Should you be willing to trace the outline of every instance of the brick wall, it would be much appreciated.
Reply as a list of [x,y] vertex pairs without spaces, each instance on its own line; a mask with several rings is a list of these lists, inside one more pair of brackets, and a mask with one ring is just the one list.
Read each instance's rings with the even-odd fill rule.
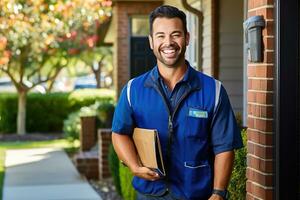
[[110,177],[111,175],[110,170],[109,172],[108,157],[109,147],[111,143],[111,130],[109,129],[98,129],[98,141],[99,151],[98,155],[99,159],[99,178],[100,180],[104,178]]
[[80,174],[82,174],[88,179],[97,179],[99,178],[98,163],[98,152],[96,151],[89,151],[87,152],[80,152],[74,156],[74,159],[76,167]]
[[116,28],[116,32],[117,32],[114,45],[114,64],[115,68],[114,73],[114,81],[116,89],[118,95],[125,84],[126,84],[130,77],[129,54],[130,51],[129,46],[129,33],[130,29],[129,28],[129,17],[133,15],[148,15],[155,8],[162,4],[162,1],[158,1],[152,0],[154,1],[115,1],[115,4],[113,8],[114,18],[115,16],[114,22],[117,22]]
[[263,58],[263,62],[259,63],[248,63],[247,74],[248,72],[248,128],[247,133],[248,139],[247,146],[248,150],[247,161],[247,181],[246,185],[247,193],[247,199],[262,199],[266,200],[274,198],[274,171],[275,167],[274,162],[274,129],[274,115],[273,111],[274,107],[274,90],[273,86],[274,76],[274,4],[274,0],[248,0],[248,17],[258,15],[263,15],[266,22],[266,26],[263,30],[263,43],[264,47]]
[[98,179],[99,175],[98,168],[98,152],[92,149],[94,149],[93,147],[97,144],[96,125],[96,117],[81,117],[81,122],[80,143],[80,152],[75,155],[74,156],[74,160],[77,170],[78,168],[79,173],[84,175],[87,179]]
[[97,140],[96,137],[96,117],[81,117],[81,123],[80,142],[80,150],[83,151],[88,151],[95,145]]

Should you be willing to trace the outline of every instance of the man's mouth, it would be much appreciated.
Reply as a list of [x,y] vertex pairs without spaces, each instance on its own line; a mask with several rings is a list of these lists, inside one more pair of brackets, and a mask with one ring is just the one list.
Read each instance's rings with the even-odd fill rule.
[[161,51],[165,54],[171,54],[175,53],[175,49],[168,49],[167,50],[163,50]]
[[176,56],[177,49],[175,48],[164,48],[166,49],[162,49],[161,51],[166,57],[171,58]]

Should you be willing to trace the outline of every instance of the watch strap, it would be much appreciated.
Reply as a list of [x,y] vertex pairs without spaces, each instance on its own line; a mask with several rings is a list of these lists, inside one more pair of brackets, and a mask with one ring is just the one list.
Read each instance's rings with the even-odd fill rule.
[[225,188],[225,190],[213,189],[212,194],[215,194],[220,196],[225,200],[229,199],[228,198],[228,192]]

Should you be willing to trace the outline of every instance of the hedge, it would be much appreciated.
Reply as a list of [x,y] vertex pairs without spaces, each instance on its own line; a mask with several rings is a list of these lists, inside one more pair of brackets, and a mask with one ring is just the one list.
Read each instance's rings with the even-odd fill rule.
[[109,168],[112,175],[114,185],[115,185],[117,193],[121,196],[122,196],[120,180],[119,169],[119,164],[120,166],[119,160],[115,151],[112,144],[109,147],[109,151],[108,158]]
[[120,180],[121,190],[122,196],[124,200],[136,200],[136,193],[131,183],[133,178],[133,176],[128,167],[126,167],[120,163],[119,164],[119,172]]
[[245,129],[240,133],[242,134],[243,144],[244,144],[243,148],[239,149],[235,151],[235,155],[234,166],[231,178],[228,189],[230,194],[230,199],[238,200],[242,200],[246,199],[246,173],[247,161],[246,163],[247,150],[246,146],[247,140],[246,129]]
[[[110,90],[104,89],[85,89],[81,90],[76,90],[70,93],[51,93],[47,94],[29,93],[27,97],[26,116],[26,124],[27,132],[62,132],[63,124],[63,120],[66,119],[69,114],[75,111],[84,106],[90,105],[98,101],[110,101],[114,99],[114,92]],[[17,107],[18,103],[18,98],[17,94],[7,93],[0,93],[0,133],[12,133],[16,132]]]

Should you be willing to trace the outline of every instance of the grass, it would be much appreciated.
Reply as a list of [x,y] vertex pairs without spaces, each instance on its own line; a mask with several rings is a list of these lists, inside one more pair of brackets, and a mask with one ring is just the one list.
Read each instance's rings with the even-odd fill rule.
[[13,149],[20,149],[37,148],[52,147],[63,148],[68,154],[72,154],[74,153],[78,150],[79,146],[79,142],[78,141],[72,142],[67,141],[69,140],[63,139],[56,139],[58,140],[41,141],[15,142],[0,142],[0,200],[2,200],[3,186],[5,171],[4,163],[5,159],[5,154],[6,150]]

